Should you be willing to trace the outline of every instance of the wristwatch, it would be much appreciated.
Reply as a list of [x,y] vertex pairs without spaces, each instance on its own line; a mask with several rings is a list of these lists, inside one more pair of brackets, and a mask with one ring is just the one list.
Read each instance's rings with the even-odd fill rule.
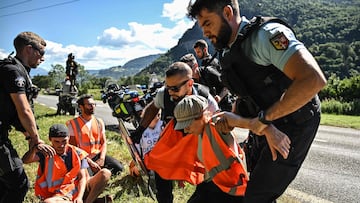
[[268,120],[265,119],[266,112],[262,110],[258,113],[258,120],[262,123],[266,125],[268,125],[272,124],[272,121]]

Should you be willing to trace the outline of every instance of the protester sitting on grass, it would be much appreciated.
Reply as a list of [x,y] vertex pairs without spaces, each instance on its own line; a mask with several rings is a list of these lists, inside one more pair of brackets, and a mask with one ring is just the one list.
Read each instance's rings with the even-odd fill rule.
[[55,124],[49,128],[49,139],[56,152],[54,157],[45,156],[34,147],[25,153],[22,159],[25,164],[35,162],[39,162],[37,177],[35,184],[35,195],[41,199],[45,203],[62,202],[60,203],[81,202],[89,203],[98,202],[112,202],[112,199],[109,195],[102,198],[97,198],[103,191],[112,173],[107,169],[102,169],[92,177],[89,176],[87,169],[89,166],[86,158],[88,153],[76,147],[69,144],[69,136],[68,129],[65,125],[59,124]]

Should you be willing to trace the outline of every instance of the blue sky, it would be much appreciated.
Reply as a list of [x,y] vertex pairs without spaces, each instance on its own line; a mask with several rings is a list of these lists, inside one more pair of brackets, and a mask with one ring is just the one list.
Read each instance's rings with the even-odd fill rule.
[[51,65],[60,64],[64,66],[69,52],[74,53],[76,61],[85,66],[85,69],[101,69],[123,64],[132,59],[151,54],[164,53],[170,48],[176,45],[178,40],[187,29],[193,26],[194,22],[190,21],[186,16],[186,8],[189,0],[133,0],[129,1],[117,0],[1,0],[0,7],[0,58],[5,58],[13,49],[13,40],[17,34],[23,31],[32,31],[43,37],[47,42],[45,62],[38,66],[50,71]]

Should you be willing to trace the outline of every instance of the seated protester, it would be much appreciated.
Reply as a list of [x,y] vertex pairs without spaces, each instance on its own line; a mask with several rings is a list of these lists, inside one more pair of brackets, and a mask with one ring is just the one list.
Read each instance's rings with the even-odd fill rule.
[[111,202],[112,198],[108,196],[101,198],[97,198],[104,189],[112,173],[107,169],[101,169],[97,174],[90,178],[87,171],[88,165],[86,152],[76,147],[69,144],[69,136],[68,129],[65,125],[59,124],[55,124],[49,128],[49,139],[56,153],[53,157],[45,156],[34,147],[24,154],[22,159],[25,164],[35,162],[39,162],[37,178],[35,184],[35,195],[41,199],[41,201],[48,203],[53,202],[103,202]]
[[[141,138],[139,144],[135,144],[138,150],[141,157],[142,158],[144,158],[144,154],[148,153],[154,146],[158,140],[159,136],[161,133],[163,129],[164,121],[160,120],[161,114],[161,110],[159,110],[158,114],[157,114],[143,133]],[[133,160],[132,160],[129,166],[130,170],[130,175],[135,176],[139,176],[139,171],[136,166]]]
[[112,174],[116,174],[119,172],[123,171],[123,165],[116,159],[112,157],[107,155],[107,145],[105,131],[105,126],[103,120],[94,116],[96,105],[92,95],[86,94],[80,96],[77,102],[81,112],[79,116],[75,118],[70,120],[66,123],[69,130],[70,138],[69,143],[80,148],[87,152],[90,159],[88,160],[91,169],[90,173],[95,173],[102,168],[106,168],[111,170]]
[[[208,106],[208,102],[204,97],[197,95],[187,95],[175,106],[174,113],[176,124],[172,120],[165,128],[158,142],[150,153],[146,155],[145,162],[148,168],[154,170],[162,177],[167,179],[184,180],[197,186],[195,191],[188,201],[190,203],[207,202],[205,203],[220,202],[225,203],[242,202],[247,184],[248,178],[245,161],[245,155],[230,132],[220,132],[215,129],[215,125],[211,120],[212,113],[207,110]],[[170,136],[178,137],[177,144],[172,147],[162,140],[167,140]],[[245,127],[250,119],[243,119],[238,122]],[[172,150],[168,154],[164,149]]]

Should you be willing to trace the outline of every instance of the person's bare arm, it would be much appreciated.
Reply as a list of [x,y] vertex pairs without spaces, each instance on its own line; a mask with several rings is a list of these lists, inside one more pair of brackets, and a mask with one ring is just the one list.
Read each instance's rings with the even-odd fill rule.
[[99,166],[103,167],[104,166],[105,158],[107,151],[106,135],[105,132],[105,126],[102,120],[100,120],[101,128],[101,130],[102,128],[100,141],[101,145],[100,152],[100,156],[98,160],[96,161],[99,165]]
[[268,109],[266,109],[266,120],[275,120],[282,117],[287,115],[295,111],[304,105],[312,99],[326,84],[326,79],[319,66],[312,55],[311,55],[307,49],[300,49],[291,56],[289,60],[286,64],[284,68],[284,72],[293,82],[284,94],[282,98]]
[[[300,49],[291,56],[289,60],[285,65],[284,72],[289,78],[293,80],[292,84],[289,87],[280,99],[267,109],[262,109],[266,111],[265,118],[267,120],[275,120],[282,117],[287,115],[295,111],[304,105],[312,99],[326,84],[326,80],[320,68],[314,58],[307,49]],[[263,134],[262,132],[267,126],[260,122],[258,118],[254,118],[249,125],[251,125],[250,130],[259,135]]]
[[23,155],[22,160],[24,164],[27,164],[39,161],[39,157],[36,154],[38,151],[37,147],[32,147],[34,148],[31,148]]
[[159,110],[160,109],[156,107],[153,101],[152,102],[148,104],[144,110],[145,112],[142,114],[144,115],[140,122],[140,125],[145,128],[147,128],[151,122],[155,117],[157,114]]
[[12,100],[15,105],[18,116],[21,123],[24,128],[29,136],[30,136],[30,146],[32,147],[40,142],[40,140],[37,129],[34,115],[29,104],[27,99],[26,94],[11,93],[10,95]]
[[85,192],[86,188],[87,180],[87,169],[80,169],[79,173],[78,174],[78,181],[79,179],[78,186],[78,195],[74,201],[74,203],[82,203],[83,201],[83,196]]
[[55,150],[50,146],[43,143],[45,142],[41,140],[38,134],[37,128],[34,115],[30,106],[27,99],[26,94],[11,93],[10,95],[12,100],[15,105],[18,116],[20,121],[22,125],[26,131],[24,134],[30,137],[29,142],[29,150],[35,148],[46,155],[52,156],[56,154]]

